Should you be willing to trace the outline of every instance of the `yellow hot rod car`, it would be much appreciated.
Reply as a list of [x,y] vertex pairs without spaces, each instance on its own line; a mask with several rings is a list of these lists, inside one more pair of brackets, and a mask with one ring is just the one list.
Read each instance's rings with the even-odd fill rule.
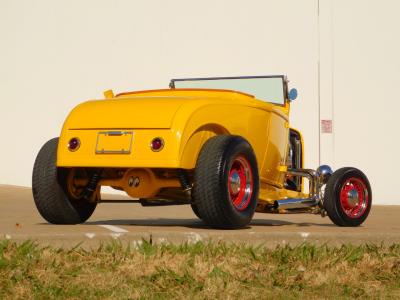
[[[105,92],[105,99],[85,102],[74,108],[65,121],[60,137],[52,139],[41,148],[34,165],[32,185],[34,200],[39,212],[48,222],[58,224],[73,224],[85,222],[92,214],[98,203],[117,200],[101,199],[101,186],[108,186],[124,191],[137,202],[146,205],[190,204],[195,214],[212,228],[241,228],[249,224],[255,211],[269,213],[307,212],[328,215],[333,222],[340,226],[357,226],[364,222],[370,211],[372,199],[371,187],[367,178],[359,169],[347,167],[333,172],[329,166],[321,166],[315,170],[303,169],[303,141],[301,133],[289,126],[290,102],[297,97],[297,91],[293,89],[289,91],[286,76],[272,76],[229,77],[172,79],[169,89],[128,92],[114,96],[112,91]],[[304,179],[308,180],[308,192],[304,188]]]

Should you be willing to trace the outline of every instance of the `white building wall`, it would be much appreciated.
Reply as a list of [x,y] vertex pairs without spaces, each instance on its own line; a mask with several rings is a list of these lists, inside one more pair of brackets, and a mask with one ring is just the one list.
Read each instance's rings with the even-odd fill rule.
[[396,91],[400,84],[400,20],[398,16],[400,9],[400,1],[394,0],[364,0],[338,1],[334,0],[332,7],[333,31],[332,41],[332,62],[333,118],[334,124],[333,145],[334,167],[351,165],[358,167],[365,171],[371,182],[375,203],[400,204],[400,193],[397,188],[398,180],[397,170],[400,166],[399,154],[400,138],[399,130],[400,94]]
[[[42,144],[47,140],[58,135],[65,117],[73,107],[84,100],[102,97],[102,91],[111,88],[117,92],[167,87],[170,78],[179,77],[287,74],[292,84],[300,90],[299,99],[293,103],[291,114],[292,125],[303,132],[306,146],[306,167],[316,168],[320,161],[331,163],[336,167],[351,164],[365,170],[372,182],[376,203],[397,203],[400,193],[384,185],[387,178],[394,187],[395,174],[392,166],[396,156],[395,142],[396,126],[388,116],[393,116],[398,105],[395,93],[388,88],[399,80],[398,45],[389,47],[391,36],[398,30],[399,21],[386,19],[386,13],[394,16],[398,3],[393,1],[381,6],[379,1],[285,0],[255,0],[246,2],[238,0],[169,1],[157,0],[142,1],[114,0],[63,1],[59,0],[26,0],[10,1],[0,0],[0,127],[2,131],[0,159],[0,183],[29,186],[34,159]],[[324,119],[334,118],[334,130],[332,135],[319,135],[319,115]],[[378,11],[375,22],[371,26],[369,14]],[[353,140],[347,132],[349,127],[358,132]],[[388,52],[378,46],[383,43],[389,46]],[[364,23],[372,34],[363,32]],[[350,99],[352,110],[347,109]],[[389,65],[381,61],[395,62]]]

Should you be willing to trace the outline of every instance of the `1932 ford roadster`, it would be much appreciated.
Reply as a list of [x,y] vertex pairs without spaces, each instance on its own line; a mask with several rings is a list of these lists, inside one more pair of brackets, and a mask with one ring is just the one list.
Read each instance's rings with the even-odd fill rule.
[[[296,89],[289,91],[286,76],[253,76],[214,78],[172,79],[169,89],[131,92],[114,95],[112,91],[105,92],[105,99],[82,103],[72,110],[65,122],[60,137],[50,140],[42,147],[35,161],[33,172],[33,196],[39,212],[48,222],[58,224],[74,224],[84,222],[91,216],[97,204],[103,202],[100,192],[101,186],[109,186],[124,191],[143,205],[190,204],[195,214],[210,226],[218,228],[240,228],[246,226],[251,220],[255,211],[269,213],[309,212],[328,216],[338,226],[357,226],[364,222],[371,208],[372,194],[368,179],[359,169],[348,167],[333,172],[329,166],[320,166],[317,170],[303,169],[303,141],[301,133],[289,126],[290,101],[297,96]],[[304,188],[304,178],[308,181],[308,193]]]

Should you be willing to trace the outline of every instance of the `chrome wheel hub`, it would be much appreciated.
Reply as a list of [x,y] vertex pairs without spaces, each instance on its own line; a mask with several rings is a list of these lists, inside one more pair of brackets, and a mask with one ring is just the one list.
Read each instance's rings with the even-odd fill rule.
[[233,195],[237,195],[239,193],[241,186],[241,182],[240,177],[238,173],[239,172],[233,172],[230,177],[230,186],[231,192]]
[[359,202],[359,195],[357,190],[356,189],[352,189],[348,191],[347,196],[348,206],[351,208],[353,208],[357,206]]

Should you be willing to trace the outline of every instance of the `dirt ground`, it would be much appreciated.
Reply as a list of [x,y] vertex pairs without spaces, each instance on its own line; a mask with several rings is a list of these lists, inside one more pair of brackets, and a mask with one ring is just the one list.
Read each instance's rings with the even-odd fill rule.
[[[279,244],[298,244],[306,241],[320,244],[327,243],[333,245],[348,243],[358,244],[363,243],[382,243],[389,244],[400,241],[400,206],[373,206],[369,218],[362,226],[355,228],[346,228],[335,226],[327,217],[323,218],[317,215],[303,214],[279,215],[257,213],[248,228],[237,230],[215,230],[208,227],[194,215],[188,205],[156,207],[143,207],[139,204],[110,204],[106,203],[98,205],[93,215],[86,223],[79,225],[54,225],[46,223],[38,213],[34,204],[30,188],[0,185],[0,239],[9,239],[19,241],[28,239],[35,240],[43,244],[72,247],[82,242],[85,246],[93,246],[98,245],[100,241],[106,241],[115,239],[131,243],[140,243],[142,239],[151,239],[153,243],[174,242],[172,243],[217,240],[237,242],[246,242],[274,247]],[[112,198],[116,199],[122,196],[107,195],[108,199]]]

